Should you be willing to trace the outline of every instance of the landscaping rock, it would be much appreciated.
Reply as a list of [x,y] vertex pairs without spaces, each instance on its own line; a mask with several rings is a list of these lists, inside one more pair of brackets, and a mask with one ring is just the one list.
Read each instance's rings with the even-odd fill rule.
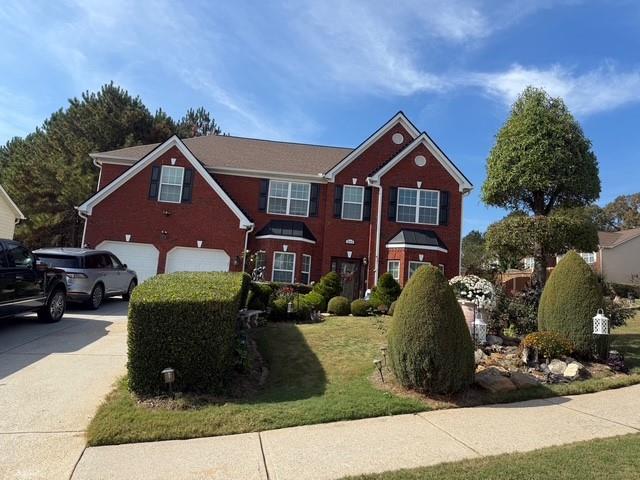
[[474,355],[476,365],[477,365],[487,358],[484,352],[480,349],[476,349]]
[[554,374],[559,375],[563,375],[566,368],[567,368],[567,364],[565,362],[558,359],[554,359],[549,363],[548,367],[550,371]]
[[534,387],[539,385],[540,383],[536,378],[530,375],[524,373],[518,372],[511,372],[510,379],[515,385],[519,389],[524,389]]
[[482,388],[494,393],[497,393],[515,390],[517,389],[516,385],[508,378],[502,375],[498,369],[494,367],[490,367],[477,374],[474,382]]
[[487,335],[486,340],[489,345],[501,345],[503,344],[503,340],[501,337],[493,335]]
[[574,361],[569,363],[563,372],[563,376],[570,379],[575,379],[579,378],[585,367],[579,362]]

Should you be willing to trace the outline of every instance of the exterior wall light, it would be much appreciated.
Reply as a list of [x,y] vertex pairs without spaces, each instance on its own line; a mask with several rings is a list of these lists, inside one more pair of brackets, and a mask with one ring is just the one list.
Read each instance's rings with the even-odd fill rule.
[[125,240],[126,242],[130,242],[131,240],[132,235],[130,234],[125,234]]
[[197,248],[201,248],[202,247],[203,241],[201,240],[197,240],[196,245],[197,243]]

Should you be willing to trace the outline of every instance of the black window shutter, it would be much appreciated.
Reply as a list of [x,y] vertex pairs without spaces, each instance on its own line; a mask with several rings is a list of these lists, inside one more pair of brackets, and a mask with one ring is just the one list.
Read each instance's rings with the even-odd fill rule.
[[149,199],[154,200],[158,199],[158,195],[160,179],[161,167],[159,166],[153,166],[152,169],[149,192]]
[[260,182],[259,205],[259,211],[266,211],[267,207],[268,196],[269,186],[269,179],[261,179]]
[[372,187],[366,187],[364,191],[363,212],[363,221],[370,221],[371,217],[372,190]]
[[341,185],[336,185],[335,189],[334,204],[334,217],[337,218],[341,218],[342,208],[342,202],[343,186]]
[[449,191],[440,191],[440,198],[439,221],[439,225],[444,225],[445,227],[448,223],[449,211]]
[[310,197],[309,212],[309,216],[314,217],[318,216],[319,192],[319,184],[312,183],[310,187]]
[[388,219],[392,221],[396,220],[397,201],[398,191],[398,187],[391,187],[389,190],[389,195],[390,195],[388,207]]
[[181,201],[185,203],[191,203],[192,197],[192,192],[194,176],[194,169],[185,169],[184,174],[183,183],[182,196]]

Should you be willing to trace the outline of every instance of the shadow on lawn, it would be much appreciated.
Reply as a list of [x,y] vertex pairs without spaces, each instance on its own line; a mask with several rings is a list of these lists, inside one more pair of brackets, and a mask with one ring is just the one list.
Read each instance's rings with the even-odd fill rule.
[[617,334],[612,337],[611,348],[618,351],[624,355],[626,365],[630,370],[633,369],[640,372],[640,334]]

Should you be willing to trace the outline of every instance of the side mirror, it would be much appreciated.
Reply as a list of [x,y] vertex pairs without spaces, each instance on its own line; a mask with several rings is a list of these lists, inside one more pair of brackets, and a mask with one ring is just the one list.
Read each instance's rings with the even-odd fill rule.
[[125,269],[129,269],[128,268],[127,264],[123,264],[123,268]]

